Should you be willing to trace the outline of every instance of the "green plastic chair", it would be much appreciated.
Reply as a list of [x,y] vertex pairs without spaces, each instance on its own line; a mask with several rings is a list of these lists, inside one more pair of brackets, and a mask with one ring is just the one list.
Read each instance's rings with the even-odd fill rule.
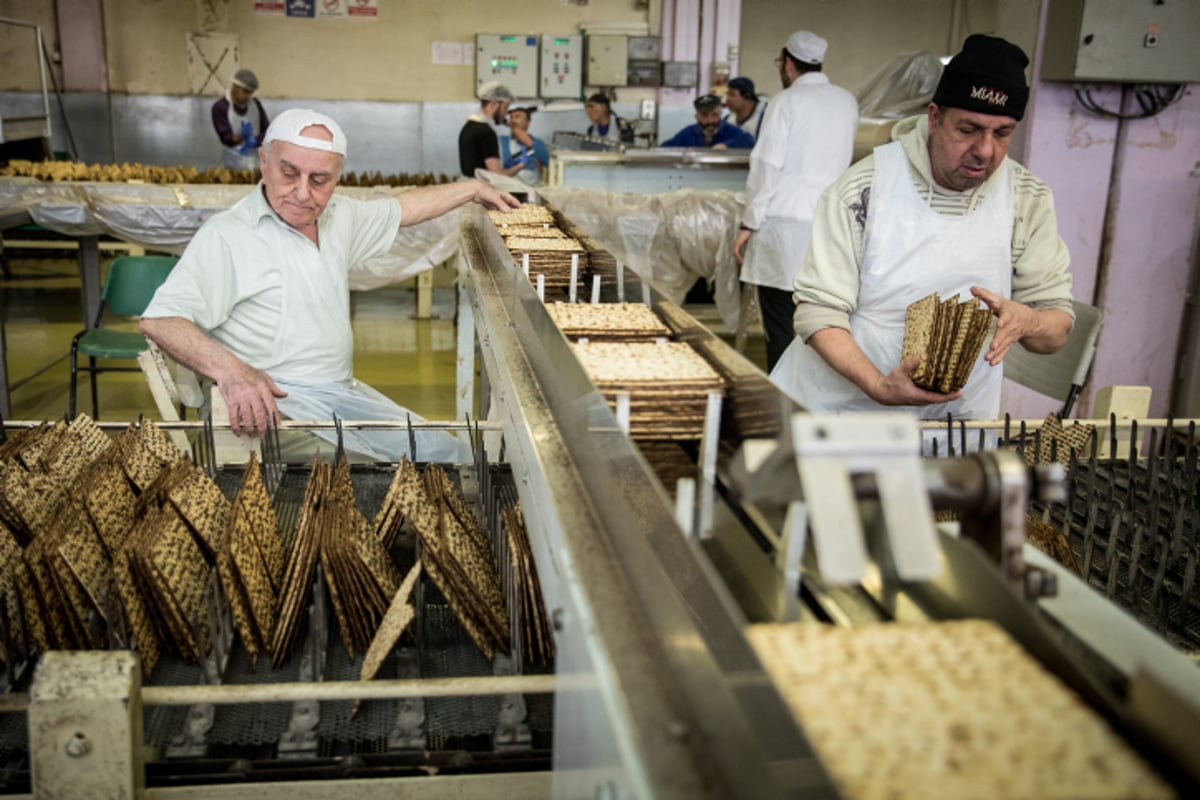
[[[110,265],[94,327],[79,332],[72,341],[70,356],[69,416],[72,420],[76,417],[77,377],[79,371],[90,372],[93,419],[99,419],[96,375],[100,372],[115,371],[140,372],[140,366],[125,367],[97,366],[96,359],[136,360],[139,354],[149,347],[142,333],[118,331],[102,327],[105,310],[110,309],[113,313],[128,317],[141,316],[159,287],[165,280],[179,259],[171,256],[122,256],[114,259]],[[88,366],[79,365],[78,358],[81,354],[88,357]]]

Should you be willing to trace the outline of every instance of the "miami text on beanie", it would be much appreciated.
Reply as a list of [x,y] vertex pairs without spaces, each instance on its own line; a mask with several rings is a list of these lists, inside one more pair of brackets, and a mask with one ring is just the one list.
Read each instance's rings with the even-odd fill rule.
[[[329,116],[310,109],[292,108],[286,110],[271,120],[263,141],[264,145],[273,141],[284,141],[302,147],[336,153],[345,156],[347,151],[347,140],[340,126]],[[332,141],[302,135],[301,131],[310,126],[320,126],[326,128],[332,136]]]
[[962,50],[946,65],[932,101],[939,106],[960,108],[981,113],[1008,116],[1018,120],[1023,118],[1029,95],[1024,70],[1030,61],[1021,48],[1001,38],[974,33],[965,40]]

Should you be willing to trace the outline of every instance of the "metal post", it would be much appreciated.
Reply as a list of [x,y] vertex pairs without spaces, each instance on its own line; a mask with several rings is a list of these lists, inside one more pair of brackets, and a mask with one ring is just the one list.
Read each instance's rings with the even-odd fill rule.
[[136,656],[126,651],[88,651],[72,652],[50,651],[42,655],[31,689],[29,710],[30,754],[33,783],[37,797],[61,800],[85,800],[98,797],[141,797],[144,789],[142,710],[140,696],[140,669]]

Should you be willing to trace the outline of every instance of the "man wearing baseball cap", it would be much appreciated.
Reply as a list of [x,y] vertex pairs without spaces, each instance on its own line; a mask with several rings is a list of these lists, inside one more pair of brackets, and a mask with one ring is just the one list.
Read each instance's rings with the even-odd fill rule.
[[720,98],[712,94],[704,94],[694,101],[696,123],[685,127],[669,139],[661,143],[661,147],[710,147],[716,149],[734,148],[747,149],[754,147],[754,137],[736,126],[722,119],[721,114],[722,103]]
[[[1043,182],[1007,155],[1015,128],[1024,115],[1029,94],[1024,72],[1029,60],[1020,48],[1004,39],[976,34],[967,38],[962,49],[945,68],[926,114],[901,121],[893,130],[892,141],[852,167],[822,194],[816,213],[811,244],[795,282],[795,340],[771,377],[810,411],[827,412],[908,409],[926,419],[996,419],[999,410],[1003,358],[1017,342],[1034,353],[1052,353],[1063,345],[1073,324],[1068,251],[1058,233],[1051,191]],[[941,297],[983,301],[995,316],[994,332],[961,392],[942,394],[916,387],[911,376],[923,355],[901,359],[906,307],[936,291]]]
[[532,155],[506,168],[501,158],[498,135],[495,126],[506,125],[509,104],[514,101],[514,96],[507,87],[496,81],[490,81],[479,87],[480,109],[469,116],[459,135],[459,156],[461,173],[466,177],[474,177],[478,169],[509,176],[513,176],[532,165]]
[[791,294],[793,281],[809,239],[814,211],[821,191],[836,179],[850,163],[858,117],[857,102],[851,93],[831,83],[822,70],[827,47],[826,40],[810,31],[797,31],[788,38],[777,61],[783,88],[768,107],[758,141],[752,154],[741,228],[734,244],[734,256],[742,266],[741,278],[748,291],[756,291],[766,341],[767,369],[772,369],[793,339],[792,318],[795,308]]
[[258,167],[257,150],[270,122],[261,103],[253,97],[259,86],[259,80],[251,70],[243,68],[236,71],[223,97],[214,102],[211,111],[212,122],[222,146],[220,165],[232,169],[254,169]]
[[730,111],[729,122],[755,137],[756,142],[760,136],[763,117],[768,104],[765,98],[760,98],[756,93],[754,81],[748,77],[740,76],[729,81],[724,101],[724,107]]
[[[473,201],[490,208],[511,209],[519,205],[512,196],[476,179],[407,191],[396,197],[365,201],[334,194],[347,150],[347,138],[338,124],[327,115],[308,109],[286,109],[271,123],[262,146],[262,182],[230,209],[215,214],[201,227],[141,318],[140,331],[177,361],[217,385],[227,405],[234,434],[260,436],[281,416],[306,420],[404,420],[410,412],[354,378],[348,273],[360,264],[390,251],[400,226],[415,225]],[[348,449],[391,462],[410,454],[407,433],[346,431],[342,434]],[[417,457],[430,460],[456,460],[464,454],[455,438],[440,431],[419,431]]]

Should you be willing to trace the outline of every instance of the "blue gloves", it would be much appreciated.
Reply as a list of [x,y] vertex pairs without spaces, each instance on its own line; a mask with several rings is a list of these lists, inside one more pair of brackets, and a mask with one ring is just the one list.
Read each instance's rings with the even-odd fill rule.
[[253,127],[251,121],[243,121],[240,130],[242,141],[239,150],[239,154],[245,155],[253,150],[259,145],[253,134]]

